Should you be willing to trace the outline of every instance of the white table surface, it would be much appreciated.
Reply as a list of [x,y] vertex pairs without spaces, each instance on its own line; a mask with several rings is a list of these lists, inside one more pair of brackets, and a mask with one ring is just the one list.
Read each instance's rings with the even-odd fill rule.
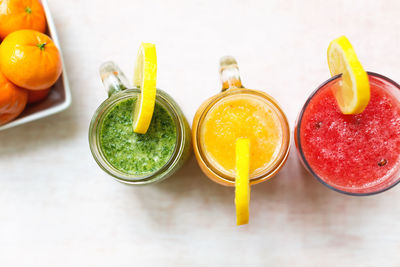
[[238,60],[243,82],[249,88],[262,89],[274,96],[286,112],[292,127],[296,117],[308,95],[330,75],[326,61],[326,50],[330,40],[345,33],[351,40],[365,68],[400,81],[400,2],[396,0],[310,1],[244,1],[112,0],[83,0],[79,1],[49,0],[49,5],[56,23],[73,94],[73,104],[67,111],[26,125],[0,132],[0,266],[26,265],[51,266],[400,266],[400,185],[380,195],[368,197],[350,197],[331,191],[320,184],[302,169],[293,148],[286,166],[275,178],[252,188],[251,221],[248,226],[236,227],[233,189],[214,184],[203,175],[193,158],[177,175],[160,184],[144,187],[129,187],[114,181],[97,166],[89,151],[87,133],[92,114],[106,96],[98,75],[98,67],[105,60],[115,60],[130,77],[139,42],[153,42],[157,45],[158,61],[158,86],[172,95],[181,106],[190,121],[201,102],[219,91],[218,61],[221,56],[232,53]]

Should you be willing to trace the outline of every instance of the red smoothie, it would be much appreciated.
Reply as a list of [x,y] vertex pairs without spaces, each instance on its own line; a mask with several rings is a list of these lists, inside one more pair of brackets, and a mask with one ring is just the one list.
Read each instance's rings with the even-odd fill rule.
[[400,157],[400,92],[398,87],[385,79],[375,75],[369,74],[371,93],[371,98],[367,107],[361,114],[353,115],[345,115],[341,113],[335,99],[333,92],[341,82],[339,78],[328,83],[317,91],[308,103],[300,120],[300,137],[301,149],[305,161],[316,175],[327,184],[342,191],[361,194],[378,192],[391,186],[399,179]]

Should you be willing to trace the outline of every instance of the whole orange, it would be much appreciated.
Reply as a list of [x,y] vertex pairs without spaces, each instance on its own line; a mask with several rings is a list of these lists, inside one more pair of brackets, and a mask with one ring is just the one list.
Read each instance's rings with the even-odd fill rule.
[[50,89],[49,87],[48,89],[40,90],[27,90],[28,94],[28,104],[36,103],[46,98],[49,93]]
[[29,29],[36,30],[42,32],[46,31],[46,19],[44,9],[39,0],[0,0],[0,38],[5,38],[9,34],[15,31],[23,29]]
[[18,116],[24,109],[27,103],[28,95],[27,90],[20,88],[8,81],[4,75],[0,71],[0,126],[12,120]]
[[31,30],[19,30],[8,35],[3,41],[0,46],[0,68],[4,75],[13,83],[21,87],[32,90],[40,90],[50,88],[58,79],[62,71],[62,65],[60,53],[58,49],[50,38],[46,34]]

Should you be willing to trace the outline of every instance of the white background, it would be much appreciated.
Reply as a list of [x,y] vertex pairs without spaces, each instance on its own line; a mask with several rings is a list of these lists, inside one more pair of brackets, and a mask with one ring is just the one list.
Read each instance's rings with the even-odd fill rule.
[[152,42],[157,45],[158,61],[158,86],[172,95],[181,106],[190,122],[202,101],[219,91],[218,61],[221,56],[232,53],[238,60],[244,85],[250,88],[265,90],[279,101],[293,126],[296,117],[307,97],[319,84],[329,78],[326,50],[330,40],[344,34],[351,40],[365,69],[378,72],[400,82],[400,4],[399,0],[287,1],[245,1],[111,0],[48,0],[58,31],[73,94],[73,104],[67,111],[26,125],[0,132],[0,265],[81,266],[400,266],[400,185],[380,195],[368,197],[350,197],[331,191],[320,184],[301,167],[293,148],[286,166],[275,178],[252,188],[251,221],[248,226],[236,227],[233,189],[214,184],[202,174],[193,158],[177,175],[160,184],[137,188],[119,184],[101,171],[90,154],[87,138],[88,127],[92,114],[106,96],[98,75],[98,68],[102,61],[115,60],[128,76],[132,75],[135,56],[140,42]]

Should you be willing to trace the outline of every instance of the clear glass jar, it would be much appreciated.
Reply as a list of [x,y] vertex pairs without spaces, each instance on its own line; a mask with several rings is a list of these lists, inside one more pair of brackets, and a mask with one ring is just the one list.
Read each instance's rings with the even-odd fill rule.
[[192,127],[192,133],[194,152],[198,162],[203,172],[212,180],[226,186],[235,186],[235,177],[231,174],[221,171],[221,168],[211,160],[210,160],[204,147],[204,143],[202,140],[202,131],[207,113],[227,98],[248,98],[256,100],[262,103],[278,118],[280,130],[282,134],[281,139],[281,145],[279,150],[274,157],[268,164],[267,167],[258,172],[254,175],[250,177],[250,184],[253,185],[267,180],[274,176],[282,168],[286,161],[289,153],[290,141],[290,131],[287,119],[283,111],[278,104],[272,97],[265,93],[257,90],[243,88],[240,78],[239,71],[235,58],[230,57],[223,57],[220,63],[220,71],[222,86],[222,92],[208,99],[200,106],[195,115]]
[[92,154],[98,165],[107,173],[113,177],[118,181],[126,184],[135,185],[141,185],[150,184],[161,181],[172,175],[176,171],[180,168],[189,157],[191,153],[191,142],[190,127],[183,113],[177,103],[168,94],[161,90],[157,89],[156,103],[163,107],[171,116],[176,127],[177,141],[173,153],[166,164],[152,173],[141,176],[136,176],[123,172],[116,168],[107,160],[102,149],[100,141],[100,134],[102,125],[105,117],[112,108],[119,103],[124,100],[132,98],[137,98],[140,94],[140,88],[127,89],[129,86],[126,78],[119,68],[112,62],[106,62],[101,66],[100,71],[103,83],[107,90],[109,96],[98,108],[94,114],[91,121],[89,131],[89,143]]

